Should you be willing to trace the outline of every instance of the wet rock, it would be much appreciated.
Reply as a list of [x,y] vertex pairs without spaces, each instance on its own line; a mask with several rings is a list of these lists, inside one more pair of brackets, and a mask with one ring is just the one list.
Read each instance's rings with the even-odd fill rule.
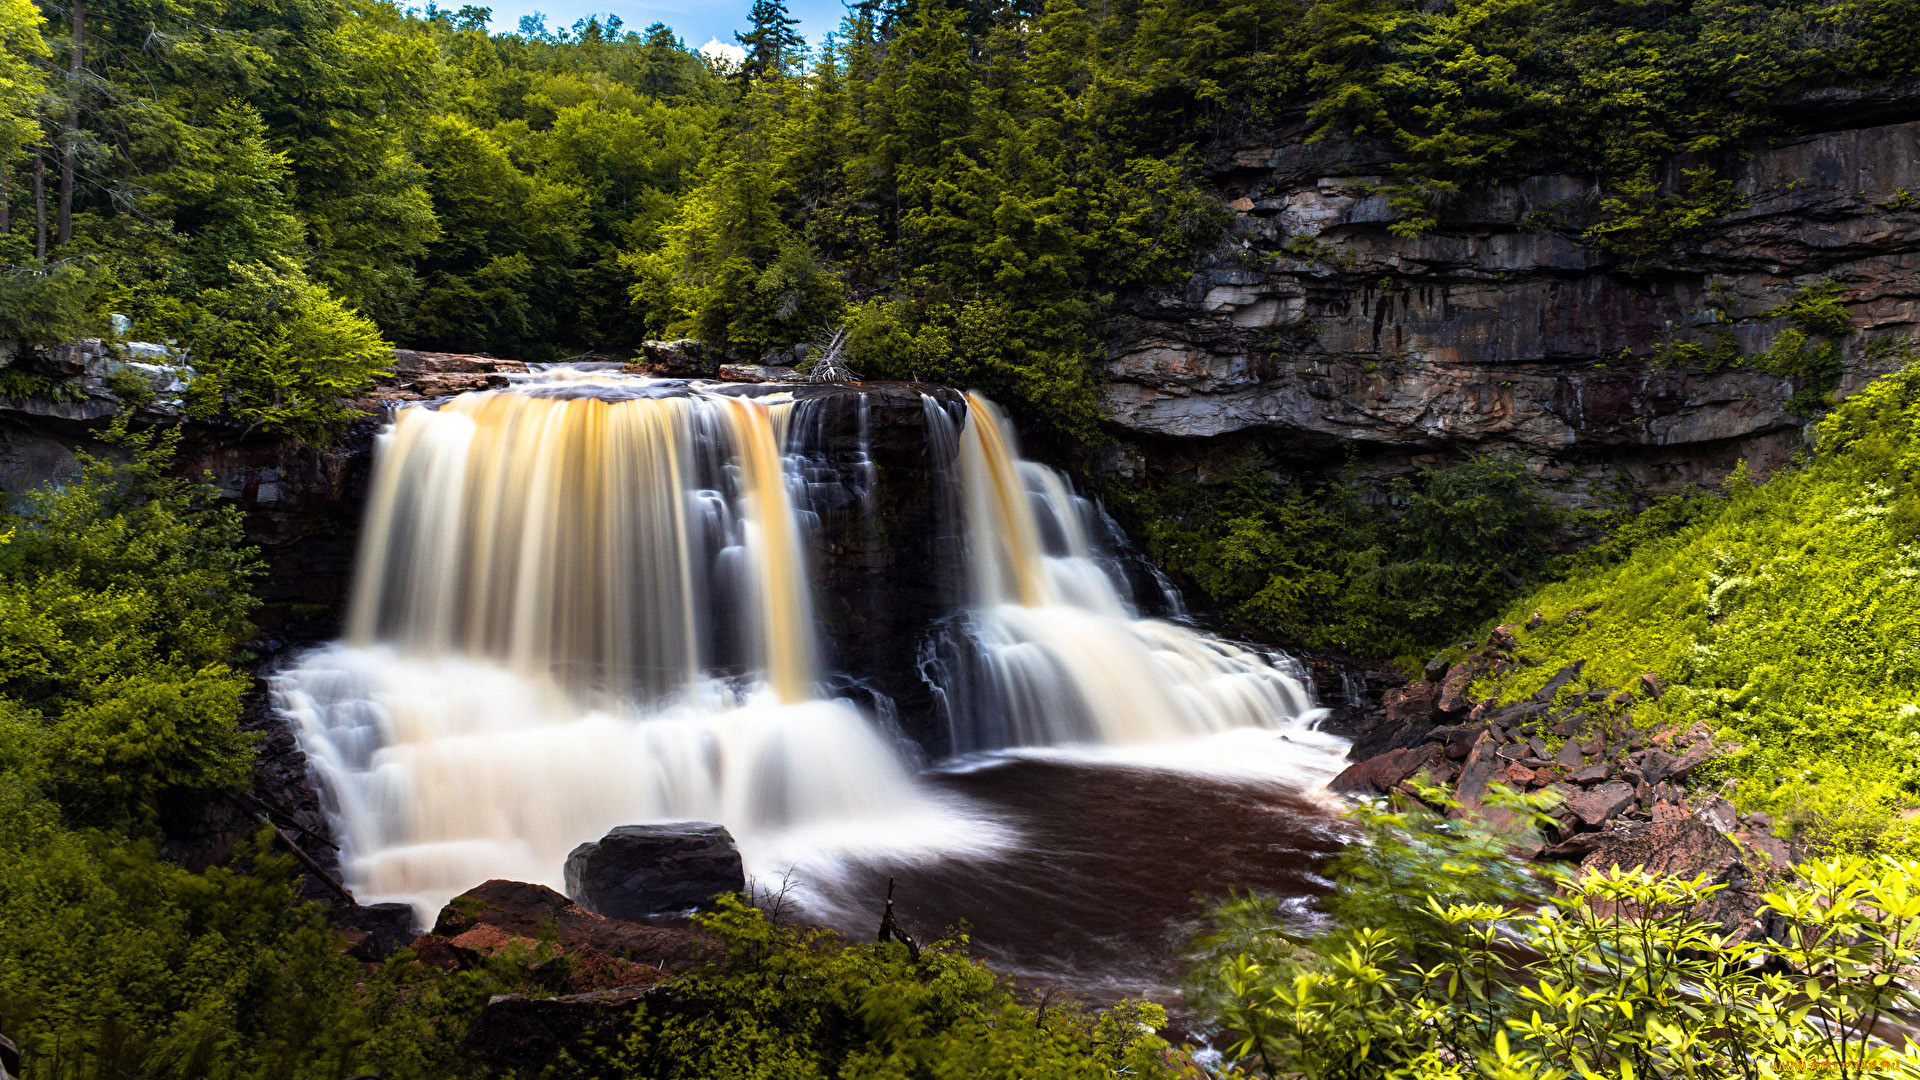
[[567,858],[564,875],[568,894],[586,910],[613,918],[634,919],[707,908],[722,894],[744,892],[745,882],[741,858],[730,833],[721,825],[701,822],[619,826],[597,842],[579,845]]
[[1351,765],[1328,783],[1329,790],[1342,794],[1365,797],[1383,796],[1441,757],[1442,751],[1436,743],[1392,750]]

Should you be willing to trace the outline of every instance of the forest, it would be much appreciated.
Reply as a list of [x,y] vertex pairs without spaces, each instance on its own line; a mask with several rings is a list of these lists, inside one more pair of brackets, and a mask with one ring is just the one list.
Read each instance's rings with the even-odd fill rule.
[[1323,136],[1366,135],[1392,147],[1395,231],[1430,229],[1435,208],[1473,186],[1553,168],[1595,175],[1605,185],[1605,216],[1580,241],[1631,268],[1731,206],[1735,197],[1709,168],[1667,184],[1659,169],[1672,155],[1724,149],[1790,125],[1782,110],[1808,87],[1896,85],[1917,75],[1907,1],[1647,4],[1506,0],[1433,9],[1405,0],[1116,0],[1110,3],[858,2],[826,41],[803,42],[779,2],[756,5],[739,66],[697,56],[663,24],[635,32],[612,18],[493,35],[485,8],[413,11],[375,3],[9,3],[0,16],[0,235],[7,337],[46,342],[100,329],[108,311],[128,317],[135,337],[180,342],[208,377],[196,392],[196,409],[317,440],[340,422],[329,405],[380,367],[383,343],[533,359],[630,354],[642,339],[693,336],[747,361],[844,329],[863,373],[972,385],[1006,400],[1029,426],[1086,441],[1100,426],[1088,365],[1117,294],[1174,285],[1224,224],[1196,173],[1208,148],[1245,131],[1306,122]]
[[[1230,216],[1206,183],[1205,162],[1238,139],[1274,132],[1377,140],[1394,162],[1380,183],[1397,236],[1437,230],[1447,207],[1485,186],[1553,170],[1593,179],[1602,211],[1576,242],[1629,279],[1741,203],[1714,156],[1809,128],[1808,93],[1920,80],[1920,0],[856,0],[835,33],[804,41],[781,0],[756,0],[738,35],[741,62],[700,54],[663,22],[636,31],[612,15],[496,33],[486,7],[408,9],[384,0],[0,0],[0,345],[46,346],[87,337],[157,342],[193,364],[188,416],[317,448],[338,441],[396,347],[535,361],[632,359],[643,342],[695,339],[734,362],[806,363],[836,334],[858,375],[975,388],[1003,403],[1041,455],[1081,470],[1109,440],[1095,365],[1127,299],[1175,290],[1227,241]],[[926,943],[849,942],[730,901],[699,919],[717,952],[606,1042],[540,1075],[651,1078],[1267,1077],[1531,1080],[1776,1077],[1837,1056],[1844,1077],[1917,1066],[1848,1032],[1912,1007],[1920,889],[1911,807],[1920,795],[1920,669],[1913,654],[1920,499],[1920,376],[1897,373],[1834,401],[1845,310],[1819,285],[1774,312],[1799,337],[1759,358],[1695,350],[1670,361],[1754,365],[1820,381],[1802,400],[1813,447],[1764,484],[1738,469],[1718,486],[1578,515],[1552,510],[1517,463],[1488,457],[1435,466],[1378,491],[1283,484],[1257,449],[1201,482],[1092,486],[1156,560],[1240,634],[1406,670],[1461,661],[1492,626],[1515,627],[1522,665],[1480,675],[1472,688],[1495,707],[1609,694],[1656,670],[1673,685],[1637,715],[1678,731],[1698,722],[1733,744],[1701,777],[1808,842],[1805,872],[1757,891],[1741,917],[1787,927],[1771,942],[1732,938],[1697,909],[1725,884],[1630,869],[1572,886],[1515,869],[1496,836],[1440,793],[1410,806],[1411,782],[1355,816],[1365,838],[1327,868],[1330,917],[1314,934],[1277,934],[1271,898],[1233,897],[1212,908],[1192,945],[1184,1029],[1147,1001],[1052,1004],[996,977],[960,930]],[[13,500],[0,519],[0,1032],[18,1044],[22,1080],[472,1076],[461,1040],[493,994],[545,994],[568,966],[536,948],[445,971],[406,950],[377,965],[352,960],[267,829],[216,868],[191,872],[161,854],[170,813],[247,784],[257,746],[236,725],[251,684],[258,561],[237,509],[173,469],[179,434],[114,423],[76,480]],[[0,397],[58,397],[47,376],[4,368]],[[1506,820],[1553,827],[1539,795],[1510,794]],[[1507,968],[1501,926],[1535,958]],[[1558,910],[1531,903],[1543,887],[1570,888]]]

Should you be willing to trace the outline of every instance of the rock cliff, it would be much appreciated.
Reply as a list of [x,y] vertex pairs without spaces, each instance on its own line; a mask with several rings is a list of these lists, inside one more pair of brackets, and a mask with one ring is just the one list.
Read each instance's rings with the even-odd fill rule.
[[1674,161],[1670,174],[1709,163],[1734,183],[1747,205],[1658,259],[1634,267],[1582,247],[1576,238],[1599,217],[1601,193],[1591,178],[1549,174],[1459,195],[1424,236],[1395,236],[1387,197],[1373,189],[1390,168],[1383,150],[1360,139],[1312,138],[1306,125],[1218,152],[1209,164],[1213,182],[1235,216],[1230,233],[1180,290],[1136,298],[1111,334],[1104,362],[1105,400],[1114,429],[1129,441],[1107,465],[1116,472],[1199,472],[1250,442],[1266,446],[1282,467],[1310,474],[1357,453],[1367,473],[1386,476],[1473,452],[1521,453],[1563,505],[1582,505],[1616,479],[1653,492],[1718,478],[1743,456],[1758,471],[1770,470],[1801,444],[1806,418],[1789,409],[1796,381],[1733,364],[1717,371],[1655,361],[1655,346],[1700,336],[1717,322],[1747,354],[1764,348],[1786,324],[1764,313],[1816,280],[1840,283],[1857,329],[1846,341],[1842,393],[1887,369],[1886,345],[1869,350],[1874,339],[1911,335],[1920,318],[1920,124],[1917,100],[1847,113],[1849,103],[1810,103],[1810,125],[1829,128],[1712,160]]

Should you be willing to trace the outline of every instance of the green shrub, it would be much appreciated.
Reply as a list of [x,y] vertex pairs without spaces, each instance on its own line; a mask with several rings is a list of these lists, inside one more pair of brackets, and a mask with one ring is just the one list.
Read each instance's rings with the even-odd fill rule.
[[[1920,862],[1843,856],[1796,867],[1797,879],[1765,894],[1759,910],[1782,927],[1781,940],[1731,943],[1726,929],[1695,914],[1722,885],[1620,867],[1564,881],[1550,905],[1513,898],[1471,876],[1490,853],[1376,816],[1367,838],[1426,852],[1463,851],[1461,865],[1441,860],[1442,889],[1403,891],[1389,923],[1353,922],[1297,943],[1274,933],[1272,913],[1229,909],[1215,916],[1215,936],[1195,979],[1198,1003],[1225,1028],[1229,1055],[1253,1075],[1311,1080],[1433,1080],[1474,1077],[1490,1080],[1761,1080],[1815,1068],[1836,1076],[1906,1075],[1920,1065],[1920,1056],[1876,1044],[1870,1034],[1879,1018],[1920,1003],[1904,976],[1920,958]],[[1391,854],[1368,859],[1409,870],[1435,860]]]
[[769,919],[760,912],[730,900],[698,922],[724,942],[725,959],[668,986],[648,1003],[616,1048],[588,1056],[579,1074],[607,1078],[647,1077],[651,1080],[800,1080],[994,1077],[998,1080],[1107,1080],[1112,1077],[1169,1078],[1177,1076],[1168,1046],[1151,1033],[1165,1021],[1164,1010],[1144,1002],[1128,1002],[1098,1013],[1062,1003],[1036,1010],[1020,1003],[1013,990],[969,954],[965,937],[949,937],[915,950],[899,943],[851,944],[826,930],[798,930]]
[[169,305],[151,319],[166,335],[186,342],[197,374],[187,390],[188,413],[197,417],[227,416],[251,429],[292,437],[310,443],[326,443],[356,414],[344,402],[367,389],[391,361],[391,349],[371,321],[349,309],[326,291],[296,272],[276,270],[262,263],[233,267],[231,284],[203,292],[192,303]]
[[96,261],[65,261],[44,267],[0,268],[0,340],[20,340],[31,346],[46,346],[98,335],[105,321],[98,307],[105,273]]
[[1475,459],[1395,482],[1370,500],[1350,481],[1306,491],[1277,481],[1258,451],[1244,455],[1207,486],[1180,480],[1149,492],[1110,491],[1112,502],[1141,521],[1151,555],[1165,567],[1190,579],[1211,599],[1248,627],[1315,646],[1386,657],[1442,645],[1479,621],[1546,565],[1546,541],[1556,522],[1529,473],[1515,460]]

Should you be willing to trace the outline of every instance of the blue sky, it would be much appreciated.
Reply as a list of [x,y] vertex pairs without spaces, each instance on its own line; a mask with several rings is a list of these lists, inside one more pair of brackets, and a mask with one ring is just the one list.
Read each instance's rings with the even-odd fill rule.
[[[734,31],[745,29],[753,0],[551,0],[497,0],[489,5],[485,0],[440,0],[440,7],[457,9],[463,1],[492,7],[494,31],[513,31],[524,14],[545,13],[549,27],[564,27],[590,15],[617,14],[630,29],[640,30],[657,21],[670,25],[690,45],[697,48],[714,38],[731,45]],[[842,0],[788,0],[790,13],[801,22],[798,28],[812,46],[838,25],[845,10]]]

